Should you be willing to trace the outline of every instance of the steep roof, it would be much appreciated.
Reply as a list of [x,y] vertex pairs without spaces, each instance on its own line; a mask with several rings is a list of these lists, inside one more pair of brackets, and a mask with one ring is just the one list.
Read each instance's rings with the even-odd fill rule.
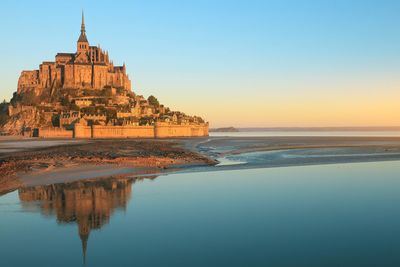
[[67,53],[59,52],[61,53],[57,53],[56,56],[73,56],[76,54],[74,53]]
[[83,31],[83,34],[82,31],[79,37],[78,42],[88,42],[86,35]]

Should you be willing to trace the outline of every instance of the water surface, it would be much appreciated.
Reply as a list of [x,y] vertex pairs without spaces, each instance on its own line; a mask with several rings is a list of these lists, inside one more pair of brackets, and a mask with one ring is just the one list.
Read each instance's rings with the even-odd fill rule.
[[86,266],[399,266],[400,214],[400,162],[388,162],[326,165],[314,166],[176,174],[138,181],[129,178],[117,179],[112,178],[100,180],[24,188],[0,197],[0,254],[2,266],[83,266],[85,261]]

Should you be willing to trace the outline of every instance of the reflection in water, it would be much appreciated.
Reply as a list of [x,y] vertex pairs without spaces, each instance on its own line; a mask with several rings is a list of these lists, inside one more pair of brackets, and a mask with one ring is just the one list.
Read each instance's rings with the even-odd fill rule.
[[[99,229],[109,222],[111,216],[115,209],[125,209],[132,193],[132,185],[138,178],[120,177],[111,177],[107,179],[79,181],[70,183],[22,188],[18,190],[20,200],[24,209],[30,209],[39,207],[42,214],[49,216],[56,215],[58,224],[67,223],[78,223],[79,235],[82,242],[83,258],[84,264],[86,259],[87,243],[91,229]],[[146,178],[154,179],[157,177],[147,177]]]

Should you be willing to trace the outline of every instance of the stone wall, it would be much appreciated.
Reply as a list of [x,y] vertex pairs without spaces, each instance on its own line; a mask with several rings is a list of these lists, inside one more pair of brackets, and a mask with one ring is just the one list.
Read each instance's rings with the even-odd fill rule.
[[74,132],[73,137],[76,138],[82,138],[86,139],[88,138],[92,138],[92,128],[91,126],[87,126],[79,124],[75,124],[74,127]]
[[9,105],[8,108],[8,114],[9,116],[13,116],[21,112],[28,111],[36,111],[36,108],[32,106],[26,106],[19,104],[18,104],[14,107],[13,105]]
[[167,123],[159,123],[161,122],[155,124],[155,126],[134,126],[130,125],[122,126],[108,126],[96,125],[88,126],[80,124],[75,124],[73,132],[62,128],[43,128],[39,129],[39,137],[46,138],[80,138],[85,139],[96,138],[100,139],[102,138],[106,139],[115,138],[162,138],[185,137],[197,137],[208,136],[208,123],[196,125],[174,125]]
[[159,138],[180,137],[195,137],[208,136],[208,123],[206,124],[192,125],[177,125],[161,122],[157,122],[155,125],[154,129],[155,133],[155,138]]
[[45,127],[47,128],[40,128],[38,134],[40,138],[73,138],[73,131],[71,130],[67,130],[63,128],[49,127]]
[[92,138],[154,138],[154,126],[110,126],[92,125]]

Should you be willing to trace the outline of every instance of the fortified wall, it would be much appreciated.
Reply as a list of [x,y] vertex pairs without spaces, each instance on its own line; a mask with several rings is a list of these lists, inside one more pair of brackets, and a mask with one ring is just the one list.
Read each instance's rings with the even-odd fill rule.
[[62,128],[41,128],[37,130],[38,137],[43,138],[71,138],[94,139],[113,138],[117,139],[124,138],[162,138],[185,137],[201,137],[208,136],[209,123],[190,125],[177,125],[160,122],[156,122],[154,126],[134,126],[130,125],[122,126],[112,126],[94,125],[88,126],[80,124],[75,124],[73,130],[69,130]]
[[73,138],[73,132],[72,130],[68,130],[64,128],[50,127],[45,127],[38,129],[38,131],[34,131],[33,135],[35,135],[36,132],[38,132],[39,137],[44,138]]

